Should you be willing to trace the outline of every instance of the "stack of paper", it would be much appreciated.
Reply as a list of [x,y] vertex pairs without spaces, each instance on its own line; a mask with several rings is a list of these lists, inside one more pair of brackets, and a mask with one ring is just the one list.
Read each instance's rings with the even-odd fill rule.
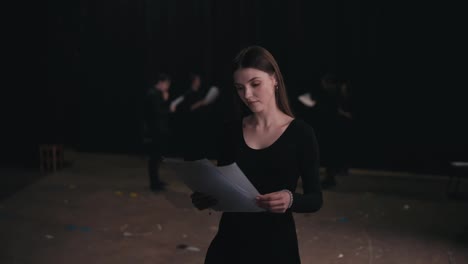
[[171,170],[193,191],[201,192],[216,198],[219,202],[212,208],[217,211],[232,212],[256,212],[265,211],[264,209],[257,206],[254,198],[260,194],[235,163],[225,166],[216,167],[213,163],[206,159],[191,161],[187,161],[172,159],[165,159],[164,162],[167,168]]

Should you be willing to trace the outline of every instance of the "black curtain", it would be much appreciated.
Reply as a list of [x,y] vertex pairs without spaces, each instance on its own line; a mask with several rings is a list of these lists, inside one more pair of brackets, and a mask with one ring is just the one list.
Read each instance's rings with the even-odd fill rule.
[[217,83],[226,93],[231,87],[230,64],[237,51],[248,45],[259,44],[270,50],[277,59],[285,77],[292,101],[301,93],[317,87],[320,74],[331,69],[352,79],[355,110],[356,143],[359,147],[352,151],[354,165],[360,167],[390,168],[419,170],[440,167],[448,160],[465,158],[467,146],[466,131],[460,124],[466,112],[459,95],[462,83],[447,81],[454,80],[451,68],[454,60],[447,56],[458,55],[456,47],[462,26],[456,14],[457,8],[450,6],[412,5],[387,1],[344,0],[322,1],[249,0],[233,1],[184,1],[180,0],[110,1],[49,2],[48,74],[48,90],[49,111],[56,126],[49,135],[85,151],[131,151],[137,149],[141,135],[141,99],[155,71],[167,71],[174,77],[175,91],[183,91],[183,80],[192,69],[202,70],[208,83]]

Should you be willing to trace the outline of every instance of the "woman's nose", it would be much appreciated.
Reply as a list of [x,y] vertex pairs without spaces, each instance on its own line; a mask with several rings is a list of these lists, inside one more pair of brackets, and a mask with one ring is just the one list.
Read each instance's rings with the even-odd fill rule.
[[251,89],[247,88],[245,88],[244,91],[244,98],[247,99],[251,97],[252,96],[252,92]]

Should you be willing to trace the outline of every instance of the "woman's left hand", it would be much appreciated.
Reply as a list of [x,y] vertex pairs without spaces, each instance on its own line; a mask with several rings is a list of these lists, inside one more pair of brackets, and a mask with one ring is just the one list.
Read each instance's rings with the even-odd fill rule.
[[267,210],[274,213],[284,213],[288,208],[291,199],[289,194],[285,191],[277,191],[279,192],[275,192],[257,196],[256,199],[257,206],[258,206]]

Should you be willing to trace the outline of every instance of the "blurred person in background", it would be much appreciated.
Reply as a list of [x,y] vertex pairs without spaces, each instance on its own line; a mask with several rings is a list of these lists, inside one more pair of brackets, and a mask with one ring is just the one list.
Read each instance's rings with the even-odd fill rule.
[[146,94],[144,102],[144,116],[146,143],[146,153],[148,156],[148,171],[150,183],[150,189],[155,192],[157,192],[165,189],[166,183],[160,179],[159,170],[163,155],[168,151],[170,130],[169,123],[170,89],[171,83],[171,79],[169,75],[165,73],[159,73],[157,76],[153,86],[149,88]]

